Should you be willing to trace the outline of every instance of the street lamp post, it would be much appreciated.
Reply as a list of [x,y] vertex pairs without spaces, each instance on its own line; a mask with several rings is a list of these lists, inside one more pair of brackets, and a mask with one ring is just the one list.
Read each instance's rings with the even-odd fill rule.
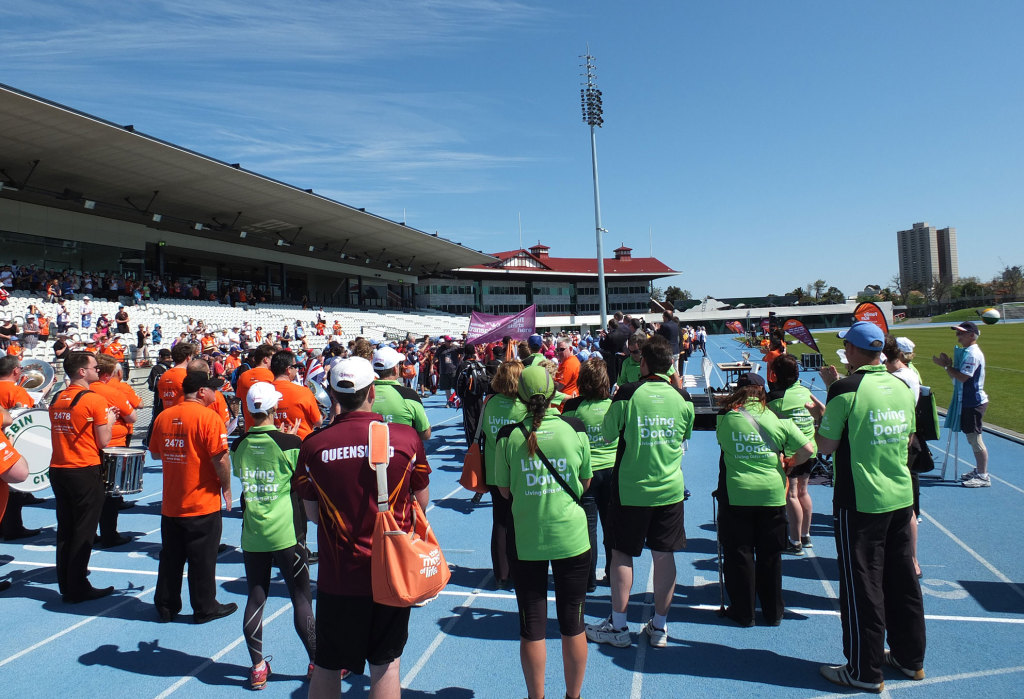
[[607,307],[604,271],[602,234],[606,232],[601,223],[598,169],[595,128],[603,125],[602,93],[596,84],[596,69],[594,57],[589,54],[589,44],[586,55],[582,56],[585,60],[585,81],[580,91],[583,122],[589,125],[591,141],[595,215],[595,222],[599,304],[602,328],[607,328]]

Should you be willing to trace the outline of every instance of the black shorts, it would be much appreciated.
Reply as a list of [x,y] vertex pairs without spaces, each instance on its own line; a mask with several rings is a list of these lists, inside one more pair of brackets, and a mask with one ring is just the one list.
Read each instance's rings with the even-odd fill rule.
[[[589,549],[585,553],[572,557],[550,561],[554,580],[556,614],[561,635],[569,637],[576,636],[584,632],[584,608],[591,565],[591,553]],[[512,565],[520,622],[520,637],[527,641],[536,641],[545,639],[547,619],[548,561],[514,560]]]
[[962,407],[961,410],[960,422],[961,430],[964,434],[977,433],[982,433],[983,429],[983,417],[988,406],[987,402],[981,405],[970,407]]
[[809,476],[811,470],[815,463],[816,459],[812,458],[803,463],[792,468],[787,475],[789,479],[795,479],[802,476]]
[[641,556],[644,547],[661,552],[674,552],[682,550],[686,544],[684,525],[684,502],[661,506],[628,506],[620,504],[614,496],[609,505],[609,526],[608,539],[613,549],[634,557]]
[[401,656],[408,638],[408,625],[411,609],[386,606],[373,602],[372,596],[335,595],[318,591],[316,609],[316,643],[315,664],[323,668],[334,671],[345,669],[355,674],[363,674],[365,662],[375,665],[387,665]]
[[439,390],[454,390],[455,386],[455,374],[445,374],[443,373],[439,375]]

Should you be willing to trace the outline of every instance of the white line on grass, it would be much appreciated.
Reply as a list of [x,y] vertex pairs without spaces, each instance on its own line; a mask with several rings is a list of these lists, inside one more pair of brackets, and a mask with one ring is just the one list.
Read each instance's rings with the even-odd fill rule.
[[998,569],[970,547],[928,513],[922,509],[921,514],[980,563],[1001,581],[1007,584],[1015,593],[1024,599],[1024,590]]
[[[473,604],[481,595],[478,590],[473,590],[467,594],[461,605],[462,611],[447,622],[438,633],[421,656],[401,681],[401,687],[407,688],[427,663],[434,653],[456,624],[463,617]],[[492,577],[492,573],[488,573],[480,582],[477,587],[482,587],[487,584]]]
[[1,661],[0,666],[1,667],[38,649],[63,636],[99,618],[103,617],[124,605],[147,594],[155,591],[155,586],[141,591],[128,597],[97,614],[86,618],[70,626],[65,629],[46,638]]
[[[637,650],[633,671],[631,687],[631,699],[642,699],[643,672],[648,644],[644,641],[642,631],[638,637]],[[652,612],[654,604],[653,582],[654,574],[654,564],[652,559],[650,572],[646,586],[645,600],[640,618],[646,620]]]
[[[245,639],[244,635],[236,638],[233,642],[226,646],[192,670],[189,674],[181,678],[157,696],[156,699],[164,699],[179,689],[196,676],[236,647],[242,643]],[[289,602],[263,621],[264,627],[270,624],[271,622],[282,614],[291,609],[293,603]]]

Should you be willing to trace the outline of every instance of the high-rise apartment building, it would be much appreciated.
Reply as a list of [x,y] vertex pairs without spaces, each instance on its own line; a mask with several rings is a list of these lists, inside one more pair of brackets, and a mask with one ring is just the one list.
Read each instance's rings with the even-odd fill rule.
[[911,229],[897,232],[897,238],[899,261],[899,272],[902,283],[908,288],[929,288],[935,279],[947,285],[955,283],[959,277],[956,229],[952,227],[937,229],[926,222],[914,223]]

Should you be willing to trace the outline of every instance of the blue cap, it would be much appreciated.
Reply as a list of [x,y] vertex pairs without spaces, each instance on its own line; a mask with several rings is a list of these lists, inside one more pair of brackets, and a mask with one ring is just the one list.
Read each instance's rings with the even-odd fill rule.
[[884,343],[884,334],[878,326],[872,323],[864,321],[860,321],[853,324],[849,330],[838,333],[838,337],[845,340],[854,346],[860,349],[871,352],[879,352],[883,349]]
[[529,349],[539,349],[543,344],[543,338],[538,334],[533,334],[528,338],[527,342]]

